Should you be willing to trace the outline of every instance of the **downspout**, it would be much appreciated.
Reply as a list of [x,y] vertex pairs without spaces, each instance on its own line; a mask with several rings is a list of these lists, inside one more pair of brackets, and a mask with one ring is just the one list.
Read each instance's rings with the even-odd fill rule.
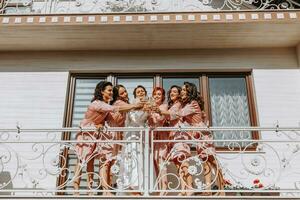
[[298,45],[296,47],[297,59],[298,67],[300,70],[300,43],[298,43]]

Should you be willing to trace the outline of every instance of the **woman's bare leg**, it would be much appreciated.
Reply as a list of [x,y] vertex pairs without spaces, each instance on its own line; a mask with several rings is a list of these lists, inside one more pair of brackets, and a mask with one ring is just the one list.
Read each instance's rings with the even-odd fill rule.
[[[177,165],[177,167],[179,171],[180,181],[182,191],[183,190],[191,190],[192,188],[192,176],[188,173],[188,169],[189,165],[187,162],[183,162],[181,165]],[[179,196],[189,196],[193,194],[193,192],[183,192],[179,193]]]
[[[159,174],[160,177],[157,178],[160,180],[159,184],[159,188],[162,190],[167,190],[167,186],[168,182],[166,174],[167,174],[167,171],[166,166],[163,166],[163,167],[161,170],[160,167],[158,168],[160,169],[157,174]],[[160,196],[164,196],[168,193],[166,191],[162,191],[161,193],[160,191]],[[160,166],[160,163],[164,163],[165,161],[161,158],[160,160],[159,158],[158,165],[159,166]]]
[[[88,189],[91,190],[93,189],[93,184],[94,180],[93,179],[94,175],[93,177],[94,169],[94,158],[93,158],[87,162],[87,172],[88,176],[87,179]],[[93,195],[93,192],[88,192],[88,195]]]
[[[181,184],[184,184],[184,190],[192,190],[193,186],[192,188],[192,175],[189,174],[188,171],[189,164],[186,162],[184,162],[181,167],[182,172],[181,172],[183,175],[183,183]],[[189,196],[193,194],[193,192],[186,192],[186,195]]]
[[[204,178],[206,186],[205,190],[206,189],[207,190],[211,190],[211,185],[212,169],[210,163],[207,161],[203,163],[204,167],[205,175],[204,173]],[[212,193],[211,191],[209,192],[204,192],[204,196],[205,195],[209,196],[213,194]]]
[[74,190],[78,190],[74,192],[74,195],[78,196],[80,195],[79,190],[78,192],[80,186],[81,176],[82,170],[80,164],[80,162],[81,164],[80,159],[78,159],[75,167],[74,176],[74,186],[73,184]]
[[[185,189],[184,184],[185,184],[184,181],[184,174],[182,172],[180,166],[181,168],[180,163],[176,163],[178,164],[175,164],[179,175],[180,181],[180,183],[179,183],[181,187],[181,190],[184,190]],[[180,196],[185,196],[186,194],[185,192],[181,192],[177,195]]]
[[106,162],[100,166],[100,176],[102,179],[102,181],[100,182],[103,189],[104,190],[103,195],[104,196],[113,196],[113,194],[112,193],[107,191],[108,190],[110,190],[111,186],[111,182],[110,178],[111,178],[110,174],[111,162]]
[[[222,170],[218,164],[215,158],[209,160],[211,168],[215,168],[214,169],[216,173],[216,178],[217,182],[218,190],[224,190],[224,178],[222,172]],[[218,195],[221,196],[225,196],[225,192],[218,192]]]

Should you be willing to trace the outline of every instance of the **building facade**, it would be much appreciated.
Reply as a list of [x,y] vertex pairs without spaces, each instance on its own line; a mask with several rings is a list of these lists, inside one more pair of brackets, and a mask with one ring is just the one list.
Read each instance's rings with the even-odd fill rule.
[[[102,80],[125,85],[132,99],[132,90],[138,85],[144,85],[150,94],[155,86],[159,86],[168,90],[172,84],[182,85],[184,81],[195,83],[205,102],[205,112],[209,119],[209,126],[214,134],[215,144],[217,148],[216,157],[227,183],[224,189],[227,196],[237,195],[260,196],[267,193],[277,196],[297,197],[299,193],[299,166],[300,98],[300,21],[299,2],[290,0],[282,1],[227,1],[184,0],[166,1],[135,0],[65,1],[61,0],[25,1],[0,0],[0,117],[1,143],[0,194],[11,197],[41,194],[46,195],[73,195],[74,169],[76,158],[74,151],[75,135],[82,127],[78,128],[90,101],[96,84]],[[146,135],[140,142],[142,153],[137,160],[141,170],[140,178],[144,180],[136,191],[142,195],[156,195],[160,191],[151,160],[152,150]],[[202,197],[206,190],[217,196],[218,188],[205,186],[201,163],[189,168],[193,176],[193,195]],[[168,188],[169,196],[176,195],[180,192],[179,177],[172,163],[166,162],[170,184]],[[117,187],[118,174],[117,170],[112,175],[115,183],[110,190],[124,196],[124,190]],[[83,178],[80,189],[82,195],[86,195],[86,178]],[[94,196],[101,196],[100,191],[95,180]],[[141,130],[141,134],[151,130],[146,127]],[[73,127],[73,129],[61,129],[66,127]],[[262,185],[258,186],[257,178]],[[126,195],[131,192],[125,189]],[[97,163],[95,171],[99,171]]]

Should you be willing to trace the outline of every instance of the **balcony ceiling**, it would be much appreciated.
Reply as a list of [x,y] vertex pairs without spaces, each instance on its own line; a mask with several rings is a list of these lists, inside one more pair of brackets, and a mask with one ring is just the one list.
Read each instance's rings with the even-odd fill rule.
[[[126,20],[126,15],[106,15],[107,22],[103,22],[101,16],[95,15],[85,15],[79,16],[79,21],[75,15],[63,16],[4,16],[0,17],[0,51],[54,50],[118,50],[167,49],[200,49],[223,48],[249,48],[272,47],[287,47],[296,46],[300,41],[300,11],[291,12],[262,12],[252,13],[248,12],[244,13],[214,13],[150,14],[137,14],[127,15],[132,17],[130,21]],[[169,16],[170,20],[165,20],[165,15]],[[143,15],[145,18],[138,18]]]

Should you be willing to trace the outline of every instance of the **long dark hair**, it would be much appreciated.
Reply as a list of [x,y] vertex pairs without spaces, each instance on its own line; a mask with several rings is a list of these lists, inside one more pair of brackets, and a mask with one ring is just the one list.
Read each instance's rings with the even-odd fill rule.
[[[119,85],[114,86],[113,91],[113,100],[111,101],[111,105],[116,102],[116,101],[120,99],[119,96],[119,89],[122,88],[126,89],[123,85],[119,84]],[[127,103],[129,103],[129,99],[125,100],[123,99],[121,99]]]
[[182,88],[176,85],[172,85],[169,90],[168,93],[168,108],[171,108],[173,106],[174,102],[172,101],[170,96],[171,92],[172,89],[175,88],[178,90],[179,95],[180,95],[181,89]]
[[204,110],[204,102],[203,98],[197,90],[197,88],[195,84],[188,82],[184,82],[184,86],[186,87],[187,93],[188,98],[183,102],[183,106],[184,106],[194,100],[197,101],[202,111]]
[[138,88],[142,88],[145,92],[145,96],[147,96],[147,92],[144,86],[140,85],[139,85],[134,89],[133,94],[135,99],[136,97],[136,91]]
[[96,86],[94,93],[94,96],[92,100],[90,101],[92,102],[96,100],[100,100],[103,101],[103,96],[101,92],[103,92],[107,86],[113,86],[111,82],[105,81],[100,81]]

